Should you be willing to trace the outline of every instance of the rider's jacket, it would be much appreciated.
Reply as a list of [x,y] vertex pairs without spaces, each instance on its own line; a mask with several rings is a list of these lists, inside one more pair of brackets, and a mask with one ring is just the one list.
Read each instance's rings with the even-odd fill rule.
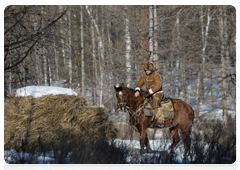
[[154,92],[158,93],[162,91],[162,81],[160,76],[158,72],[154,71],[151,74],[147,75],[145,71],[144,71],[142,76],[138,82],[135,89],[137,92],[137,90],[141,91],[140,90],[143,85],[145,85],[145,89],[143,90],[148,90],[150,94],[153,94]]

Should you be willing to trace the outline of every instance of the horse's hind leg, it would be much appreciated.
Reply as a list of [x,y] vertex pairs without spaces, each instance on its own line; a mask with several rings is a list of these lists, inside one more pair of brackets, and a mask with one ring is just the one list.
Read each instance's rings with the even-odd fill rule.
[[152,153],[152,149],[150,147],[149,140],[147,135],[146,133],[145,144],[146,148],[147,146],[147,151],[148,153]]
[[187,131],[182,131],[184,142],[186,146],[186,150],[185,152],[188,156],[189,154],[191,145],[191,141],[190,134],[189,130],[185,130]]
[[170,131],[172,136],[173,142],[169,149],[168,148],[168,153],[171,153],[177,144],[179,143],[180,139],[178,132],[179,127],[177,126],[170,129]]

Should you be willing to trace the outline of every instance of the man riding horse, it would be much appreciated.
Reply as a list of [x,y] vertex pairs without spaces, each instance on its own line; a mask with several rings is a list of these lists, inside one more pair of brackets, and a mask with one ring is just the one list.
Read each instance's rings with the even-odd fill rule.
[[135,97],[141,96],[140,95],[140,90],[143,85],[145,85],[145,89],[146,91],[142,93],[142,96],[146,98],[147,97],[151,97],[151,105],[153,109],[153,113],[155,118],[154,123],[154,127],[164,127],[164,118],[162,108],[160,104],[161,101],[164,95],[162,89],[162,82],[161,78],[159,74],[156,70],[157,70],[154,64],[152,63],[146,63],[144,66],[144,71],[142,76],[138,82],[135,89]]

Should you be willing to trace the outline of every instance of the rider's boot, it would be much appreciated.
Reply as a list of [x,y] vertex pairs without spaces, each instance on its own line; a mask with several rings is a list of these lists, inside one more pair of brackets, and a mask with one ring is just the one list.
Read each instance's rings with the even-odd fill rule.
[[165,121],[162,109],[160,106],[159,108],[158,108],[154,110],[156,119],[155,118],[154,126],[157,127],[163,128],[164,126],[164,121]]

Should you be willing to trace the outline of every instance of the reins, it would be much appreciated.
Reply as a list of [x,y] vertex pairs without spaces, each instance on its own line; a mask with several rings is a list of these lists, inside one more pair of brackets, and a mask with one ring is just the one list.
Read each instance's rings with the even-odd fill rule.
[[[130,112],[132,112],[132,116],[130,117],[129,121],[132,128],[136,131],[139,131],[136,129],[136,125],[135,127],[132,122],[132,118],[134,117],[136,121],[136,117],[140,117],[141,115],[142,114],[137,115],[137,113],[139,113],[144,107],[144,105],[140,108],[134,113],[134,111],[129,107],[128,106],[126,107],[129,113],[131,114]],[[144,120],[143,121],[138,123],[139,124],[143,124],[145,121],[145,117],[144,115]]]
[[147,97],[143,99],[143,100],[140,104],[135,107],[135,109],[140,105],[143,103],[144,103],[145,100],[148,99],[155,94],[160,92],[163,93],[163,91],[155,91],[155,92],[151,94]]
[[[140,117],[141,115],[142,114],[137,115],[138,113],[142,111],[145,106],[146,106],[148,102],[144,103],[144,104],[141,103],[145,102],[143,101],[147,99],[146,97],[135,109],[141,105],[141,104],[143,105],[135,112],[128,106],[127,105],[129,104],[128,99],[128,94],[125,90],[121,90],[123,91],[115,92],[118,94],[121,101],[119,102],[118,103],[119,106],[123,107],[127,106],[126,107],[128,111],[131,115],[130,120],[131,123],[134,116],[135,117]],[[126,102],[123,102],[123,92],[127,93],[126,94]],[[144,115],[144,119],[143,121],[138,124],[140,124],[144,123],[145,119],[145,117]],[[155,94],[154,92],[152,95]],[[132,123],[131,124],[132,126]]]

